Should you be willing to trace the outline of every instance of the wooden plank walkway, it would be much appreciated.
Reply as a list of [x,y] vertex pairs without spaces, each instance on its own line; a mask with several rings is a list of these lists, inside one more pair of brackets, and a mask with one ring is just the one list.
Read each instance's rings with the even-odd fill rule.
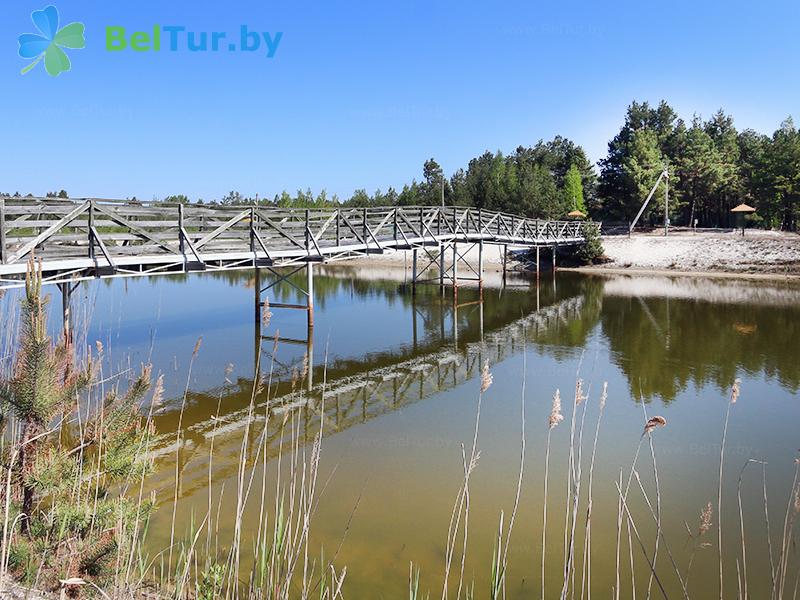
[[550,221],[525,218],[509,214],[464,207],[402,207],[295,209],[259,206],[210,206],[96,199],[0,198],[0,289],[19,286],[32,253],[42,261],[45,283],[67,283],[95,277],[125,277],[205,270],[247,269],[256,266],[286,266],[316,261],[340,260],[390,249],[409,249],[453,243],[476,243],[509,244],[534,247],[580,244],[585,240],[585,227],[599,228],[599,224],[570,221]]

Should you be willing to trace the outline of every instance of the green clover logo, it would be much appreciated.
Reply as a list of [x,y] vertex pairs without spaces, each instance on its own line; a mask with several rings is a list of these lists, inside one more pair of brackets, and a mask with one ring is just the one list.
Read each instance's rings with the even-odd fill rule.
[[76,22],[67,25],[59,30],[59,13],[55,6],[48,6],[42,10],[34,11],[31,16],[34,24],[41,34],[23,34],[18,37],[19,49],[19,56],[25,59],[36,59],[20,71],[22,75],[29,73],[43,58],[47,73],[54,77],[71,69],[71,62],[62,48],[75,49],[81,49],[85,47],[84,24]]

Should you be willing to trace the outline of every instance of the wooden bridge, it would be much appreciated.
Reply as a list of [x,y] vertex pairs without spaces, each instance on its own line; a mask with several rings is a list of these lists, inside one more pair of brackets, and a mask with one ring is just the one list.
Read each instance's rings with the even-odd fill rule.
[[[194,271],[240,269],[302,265],[332,261],[394,249],[415,250],[433,246],[443,252],[444,247],[458,243],[552,247],[583,243],[587,227],[599,227],[592,223],[530,219],[504,213],[464,207],[415,207],[291,209],[261,206],[214,206],[96,199],[0,198],[0,289],[20,286],[25,275],[26,264],[32,255],[41,260],[45,283],[67,284],[90,278],[143,276]],[[452,280],[458,279],[454,269]]]

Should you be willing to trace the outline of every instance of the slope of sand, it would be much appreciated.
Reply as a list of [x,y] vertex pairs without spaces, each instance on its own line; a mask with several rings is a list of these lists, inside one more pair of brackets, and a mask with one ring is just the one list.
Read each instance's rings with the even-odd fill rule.
[[605,254],[609,261],[600,267],[607,269],[641,269],[655,271],[723,272],[745,274],[800,275],[800,234],[748,230],[743,238],[740,232],[716,232],[712,233],[672,232],[667,238],[661,233],[636,234],[632,237],[622,236],[604,237],[603,242]]

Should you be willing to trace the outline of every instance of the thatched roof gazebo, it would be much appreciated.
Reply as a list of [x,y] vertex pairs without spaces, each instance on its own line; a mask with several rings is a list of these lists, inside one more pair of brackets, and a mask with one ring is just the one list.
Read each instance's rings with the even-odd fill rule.
[[736,215],[737,220],[741,226],[742,230],[742,237],[745,233],[745,225],[744,216],[747,214],[752,214],[756,212],[756,209],[744,203],[742,203],[730,210]]

